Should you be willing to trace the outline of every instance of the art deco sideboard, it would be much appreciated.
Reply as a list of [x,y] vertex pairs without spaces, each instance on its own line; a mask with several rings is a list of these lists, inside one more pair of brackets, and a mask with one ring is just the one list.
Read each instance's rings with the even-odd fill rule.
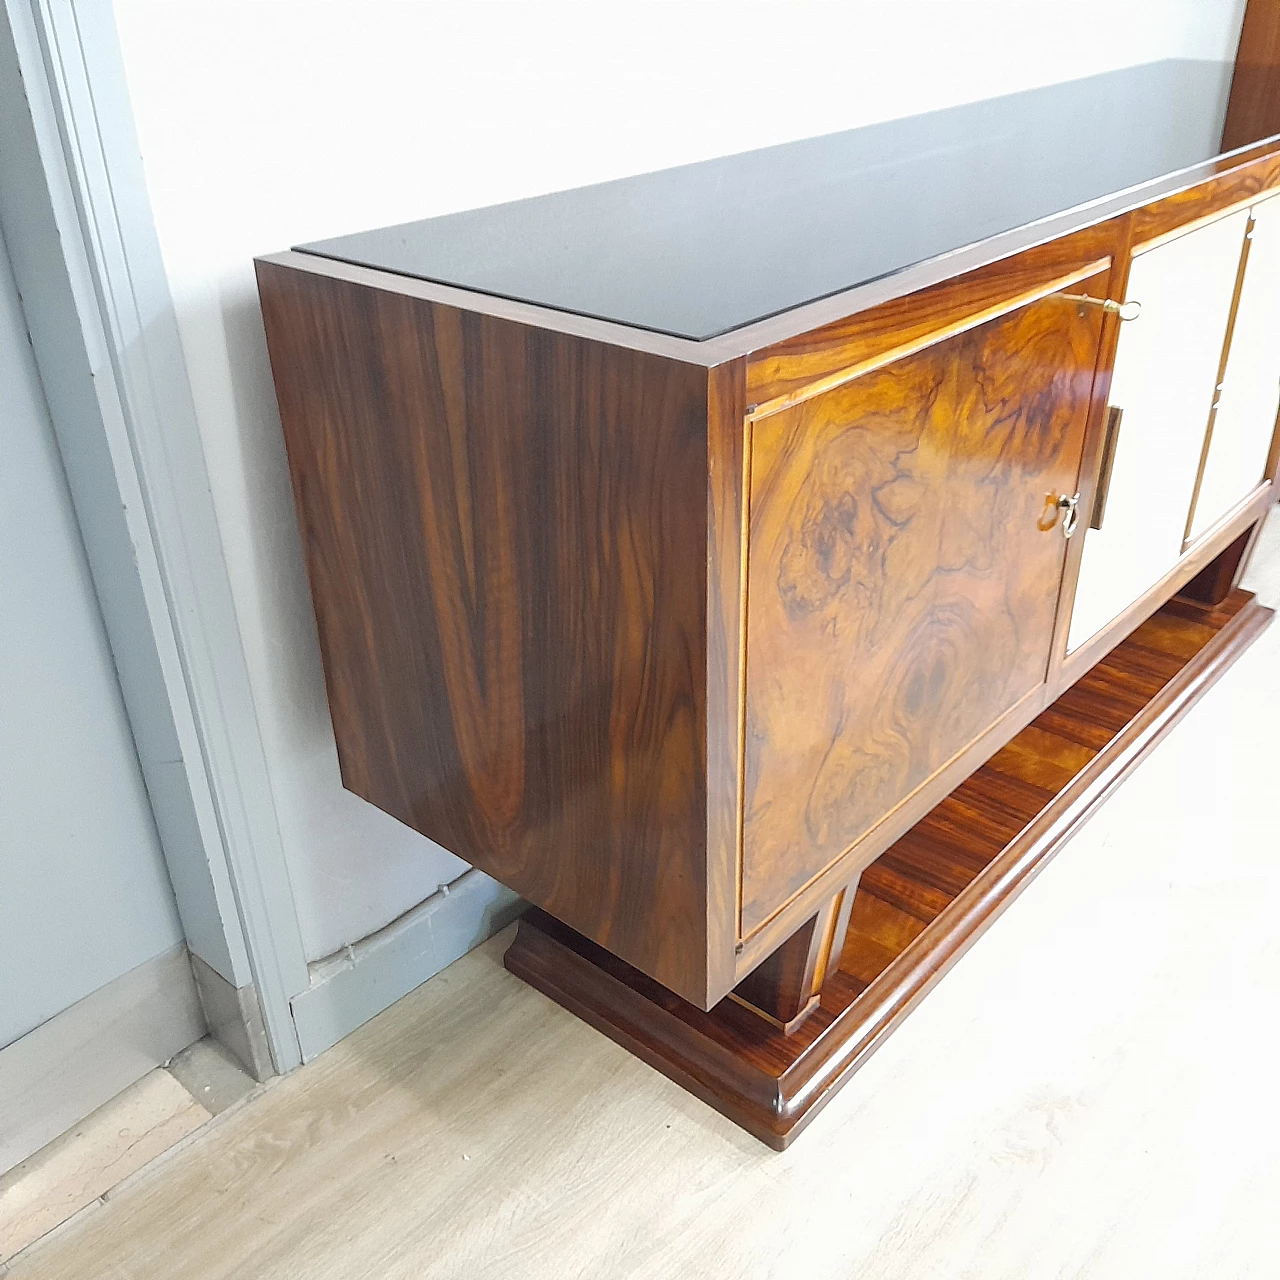
[[1280,377],[1280,139],[1219,157],[1192,113],[1205,64],[1169,63],[592,188],[342,238],[258,260],[259,284],[345,786],[504,882],[533,903],[506,958],[510,968],[774,1145],[783,1147],[1271,616],[1235,583],[1273,498]]

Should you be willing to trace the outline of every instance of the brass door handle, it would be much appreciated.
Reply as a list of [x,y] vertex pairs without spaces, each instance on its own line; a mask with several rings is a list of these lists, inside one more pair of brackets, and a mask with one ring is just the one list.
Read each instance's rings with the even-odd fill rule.
[[1108,406],[1104,439],[1089,528],[1100,530],[1103,524],[1114,466],[1123,412],[1120,406]]

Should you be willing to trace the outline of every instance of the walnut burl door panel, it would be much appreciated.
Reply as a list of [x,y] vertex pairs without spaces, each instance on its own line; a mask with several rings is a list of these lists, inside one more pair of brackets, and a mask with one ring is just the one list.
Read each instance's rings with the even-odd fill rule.
[[1101,330],[1101,312],[1051,295],[754,423],[751,441],[741,928],[748,935],[1045,679],[1067,544],[1052,500],[1075,493]]

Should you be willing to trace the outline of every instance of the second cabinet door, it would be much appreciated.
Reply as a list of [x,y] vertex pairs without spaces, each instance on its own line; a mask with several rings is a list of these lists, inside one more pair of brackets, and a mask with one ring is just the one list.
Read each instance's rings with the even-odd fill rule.
[[751,442],[746,640],[745,768],[741,924],[748,933],[846,851],[1045,679],[1066,545],[1052,498],[1075,491],[1100,335],[1101,312],[1049,296],[756,422]]
[[1137,255],[1131,267],[1126,297],[1142,304],[1139,318],[1122,324],[1109,400],[1121,412],[1101,529],[1087,529],[1069,633],[1069,650],[1088,640],[1157,583],[1179,560],[1214,394],[1248,215],[1242,210]]
[[1198,538],[1254,490],[1263,478],[1280,404],[1280,197],[1272,197],[1252,209],[1255,224],[1221,392],[1191,530],[1191,540]]

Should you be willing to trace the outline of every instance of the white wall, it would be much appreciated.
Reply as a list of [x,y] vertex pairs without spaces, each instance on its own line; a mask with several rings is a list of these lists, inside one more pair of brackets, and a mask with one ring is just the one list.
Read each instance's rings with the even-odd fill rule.
[[416,0],[116,0],[117,19],[155,218],[180,323],[308,954],[318,958],[386,923],[463,870],[463,864],[341,789],[252,275],[251,257],[292,244],[743,150],[1167,57],[1233,58],[1245,0],[757,0],[753,3]]
[[[52,424],[47,409],[4,239],[0,236],[0,630],[0,981],[0,1050],[100,988],[176,946],[184,939]],[[1,1071],[6,1092],[0,1107],[0,1173],[26,1152],[14,1154],[20,1117],[1,1114],[21,1105],[8,1090],[15,1079]],[[18,172],[6,168],[5,179],[20,180]]]

